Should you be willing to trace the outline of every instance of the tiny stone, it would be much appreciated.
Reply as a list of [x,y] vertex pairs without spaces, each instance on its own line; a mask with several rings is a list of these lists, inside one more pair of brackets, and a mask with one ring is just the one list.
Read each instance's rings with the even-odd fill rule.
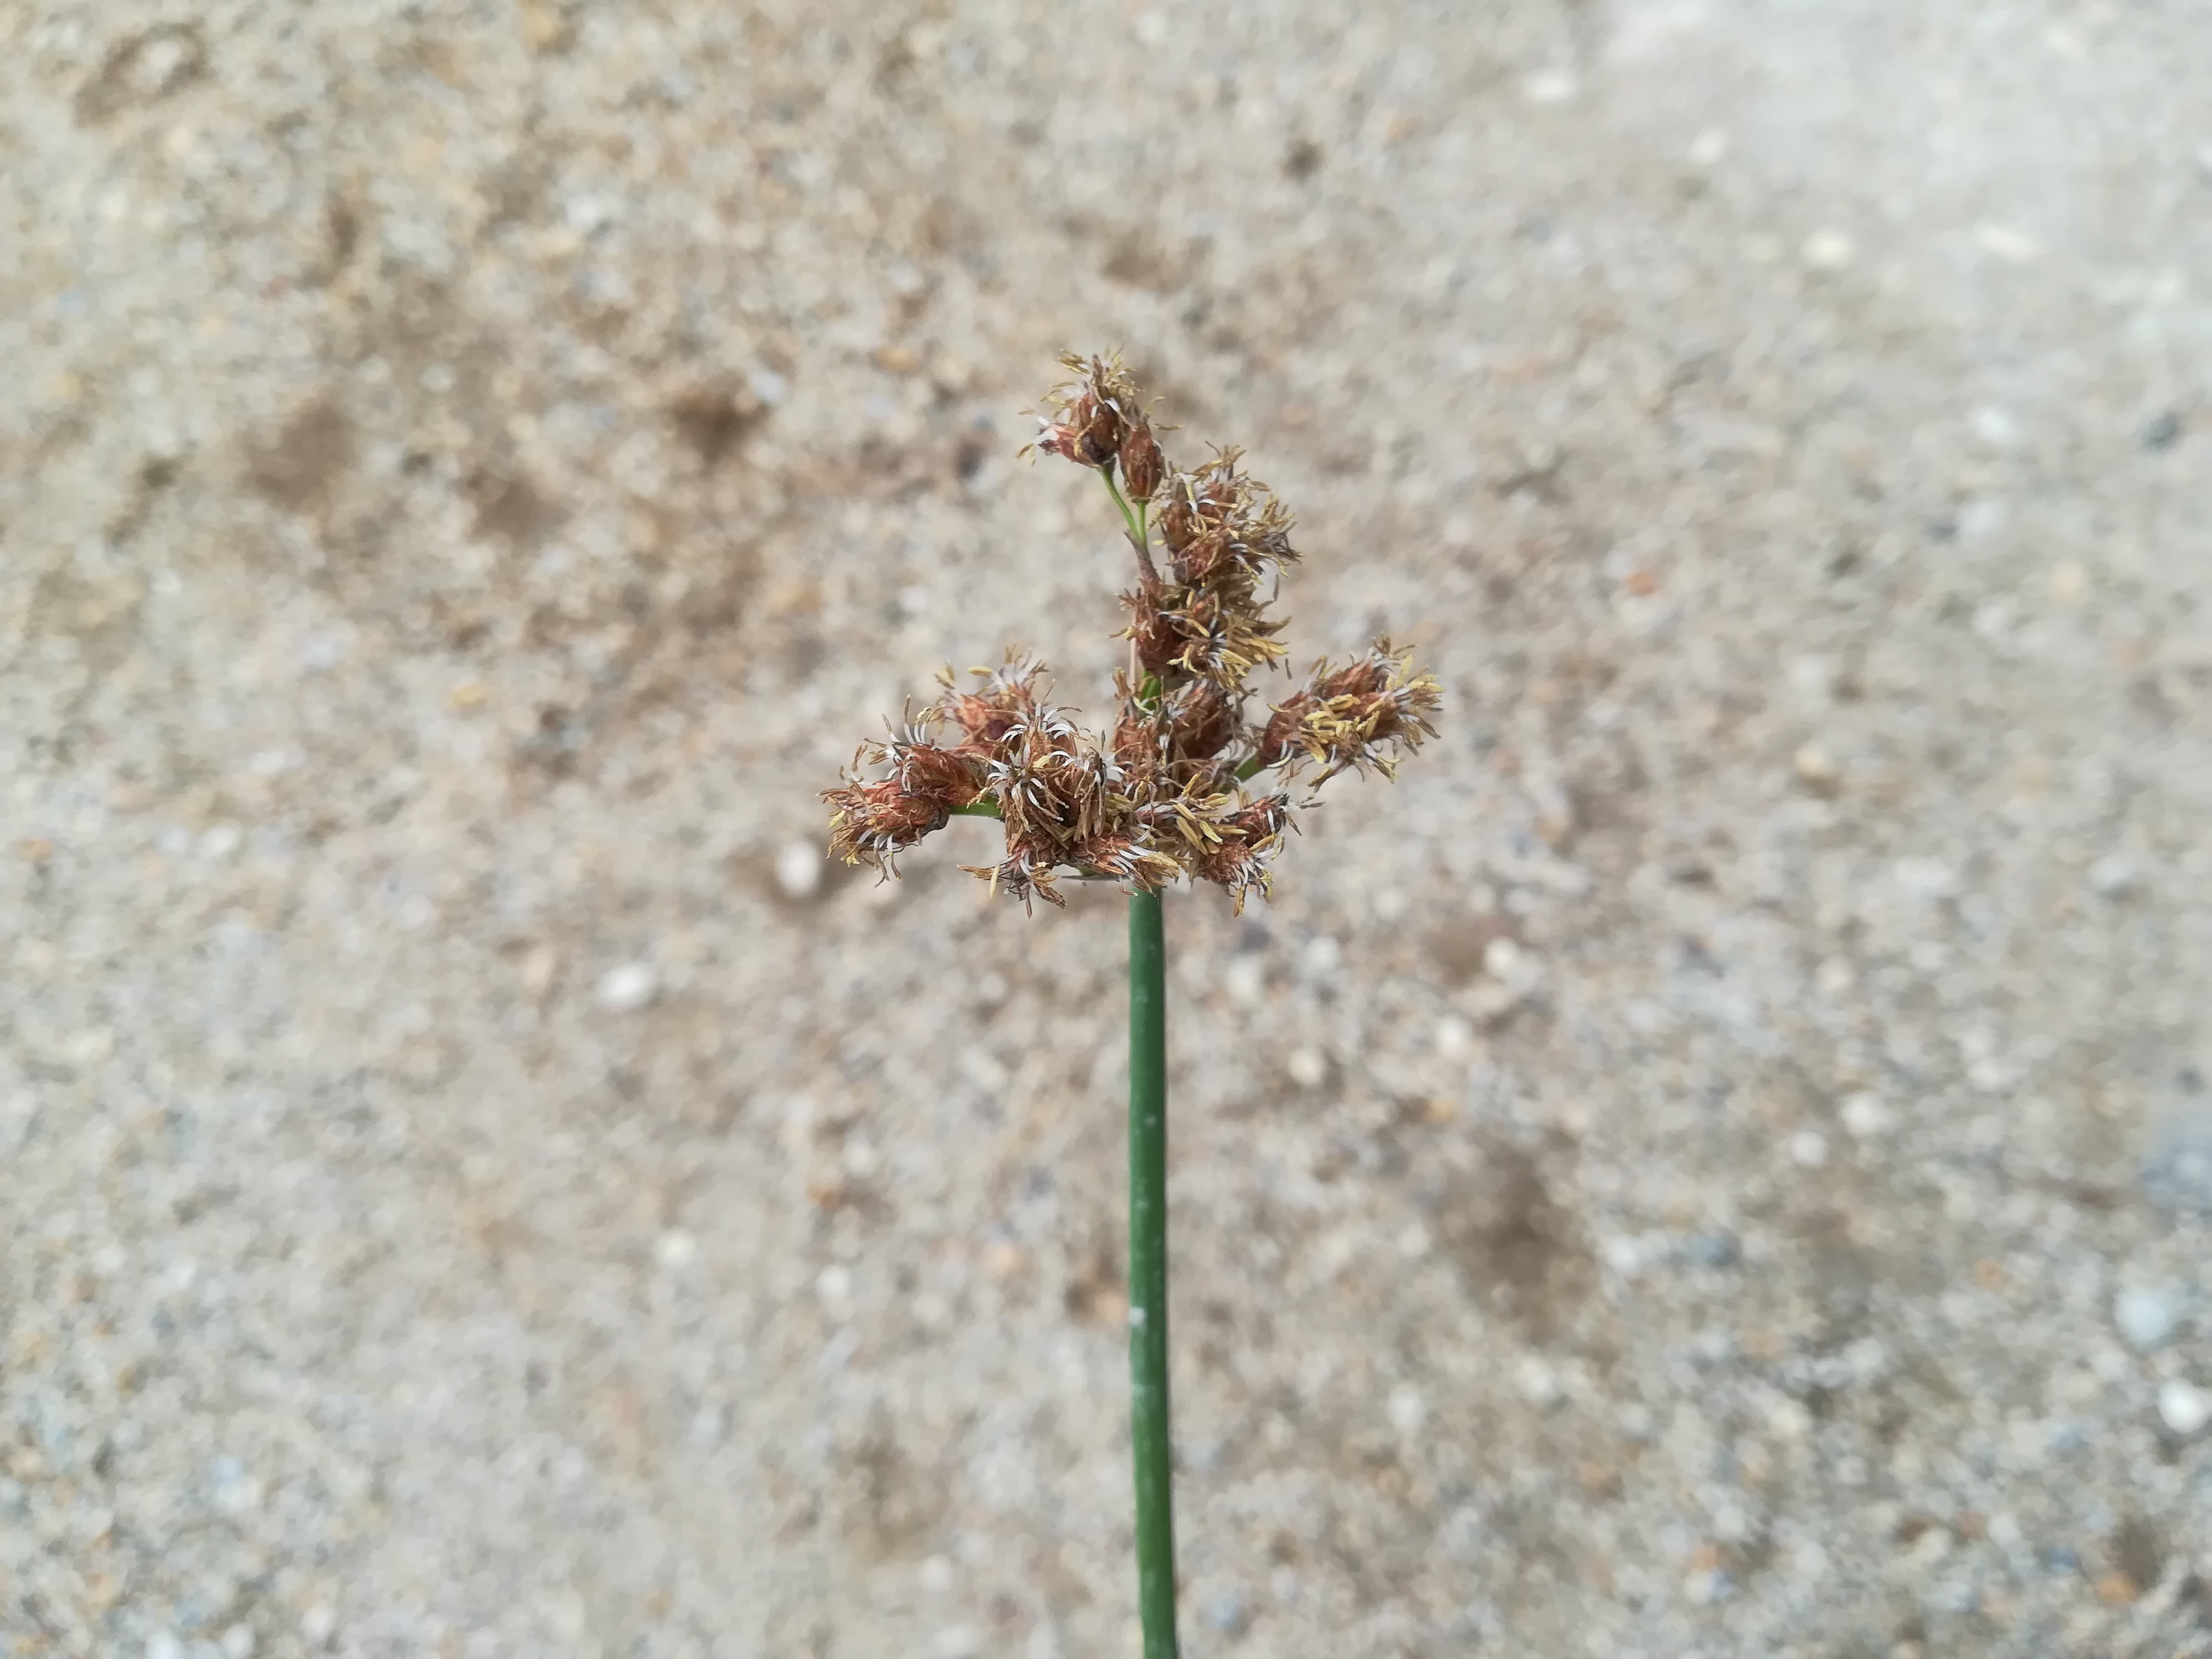
[[2052,599],[2063,604],[2077,603],[2087,592],[2087,578],[2083,567],[2073,561],[2061,562],[2053,568],[2049,581],[2049,590]]
[[656,1259],[664,1268],[680,1269],[696,1258],[697,1249],[696,1240],[689,1233],[680,1231],[671,1231],[662,1234],[655,1243],[654,1252]]
[[337,1616],[334,1609],[324,1603],[319,1603],[307,1609],[301,1620],[301,1632],[303,1639],[311,1646],[319,1646],[327,1643],[334,1633],[337,1626]]
[[1856,246],[1849,235],[1837,228],[1826,228],[1815,231],[1807,238],[1801,251],[1805,264],[1813,269],[1830,270],[1839,270],[1849,264],[1856,256]]
[[164,1631],[156,1632],[148,1639],[145,1647],[145,1659],[183,1659],[183,1647],[178,1638],[170,1632]]
[[1207,1619],[1218,1631],[1232,1637],[1242,1633],[1249,1620],[1243,1598],[1237,1591],[1222,1591],[1210,1598],[1207,1607]]
[[2099,859],[2089,868],[2087,878],[2092,890],[2101,896],[2114,897],[2126,893],[2136,884],[2136,872],[2131,860],[2124,854],[2113,853]]
[[1815,1169],[1826,1164],[1829,1152],[1829,1145],[1826,1137],[1814,1131],[1806,1129],[1792,1136],[1789,1144],[1790,1155],[1793,1162],[1802,1168]]
[[835,1307],[843,1304],[849,1298],[852,1285],[850,1270],[841,1265],[832,1264],[823,1268],[817,1276],[816,1285],[817,1294],[824,1304]]
[[1316,1088],[1327,1076],[1327,1063],[1325,1058],[1316,1051],[1310,1048],[1301,1048],[1291,1052],[1285,1063],[1287,1072],[1292,1081],[1302,1088]]
[[2000,224],[1988,223],[1978,227],[1975,232],[1976,243],[1985,252],[2007,263],[2023,264],[2035,258],[2041,252],[2040,246],[2033,238],[2014,228]]
[[1838,769],[1832,759],[1817,744],[1808,743],[1797,749],[1793,758],[1793,768],[1800,780],[1808,785],[1816,787],[1832,784],[1838,779]]
[[1438,1052],[1449,1059],[1465,1055],[1473,1047],[1475,1034],[1473,1026],[1465,1019],[1455,1015],[1444,1017],[1437,1024],[1435,1042]]
[[1524,95],[1530,103],[1539,105],[1553,105],[1565,102],[1573,98],[1579,86],[1575,75],[1570,70],[1555,69],[1541,71],[1528,77],[1523,85]]
[[1388,1411],[1393,1425],[1402,1433],[1412,1434],[1418,1431],[1425,1421],[1427,1412],[1426,1402],[1419,1389],[1409,1384],[1401,1384],[1393,1389],[1389,1400]]
[[1855,1138],[1864,1139],[1881,1134],[1893,1125],[1893,1115],[1879,1096],[1869,1091],[1858,1091],[1846,1097],[1841,1104],[1840,1115],[1844,1128]]
[[1540,1410],[1547,1409],[1559,1402],[1565,1392],[1563,1383],[1553,1368],[1540,1358],[1532,1355],[1523,1358],[1516,1367],[1516,1382],[1519,1392],[1528,1403]]
[[797,901],[811,897],[820,890],[823,860],[818,849],[810,842],[795,841],[786,843],[776,854],[775,873],[778,887],[786,896]]
[[2212,1395],[2186,1381],[2171,1380],[2160,1385],[2156,1405],[2160,1420],[2174,1434],[2185,1439],[2196,1435],[2212,1421]]
[[256,1633],[251,1626],[241,1623],[231,1626],[223,1635],[220,1645],[226,1659],[249,1659],[255,1650],[257,1644]]
[[1727,135],[1722,129],[1713,128],[1703,131],[1693,139],[1686,152],[1688,160],[1693,164],[1701,167],[1711,167],[1725,156],[1728,145]]
[[1741,1255],[1740,1243],[1733,1236],[1724,1233],[1698,1235],[1690,1241],[1685,1250],[1687,1259],[1696,1266],[1714,1268],[1724,1268],[1735,1263]]
[[597,988],[598,1000],[603,1007],[615,1012],[631,1012],[645,1007],[653,998],[659,989],[657,975],[650,964],[634,961],[611,968],[599,980]]
[[2124,1291],[2115,1299],[2114,1321],[2125,1340],[2137,1350],[2148,1352],[2161,1346],[2172,1337],[2177,1323],[2177,1314],[2168,1297],[2158,1291],[2137,1288]]
[[1258,1006],[1265,992],[1266,971],[1264,961],[1256,956],[1240,956],[1231,960],[1223,974],[1224,987],[1232,1000],[1243,1006]]
[[2170,410],[2160,413],[2146,423],[2142,432],[2142,441],[2144,447],[2155,453],[2172,447],[2179,441],[2183,430],[2181,418],[2177,412]]
[[2006,410],[1992,406],[1983,406],[1974,410],[1970,418],[1970,425],[1977,438],[1993,447],[2008,447],[2018,441],[2021,434],[2017,422]]

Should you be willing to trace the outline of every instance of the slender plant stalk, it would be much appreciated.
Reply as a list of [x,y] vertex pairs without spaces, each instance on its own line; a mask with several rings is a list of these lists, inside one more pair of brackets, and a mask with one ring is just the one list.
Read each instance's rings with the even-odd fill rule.
[[1130,896],[1129,1304],[1136,1546],[1145,1659],[1176,1659],[1175,1553],[1172,1505],[1165,1177],[1166,1100],[1164,947],[1162,895],[1139,890]]
[[[1159,447],[1138,388],[1117,357],[1062,358],[1075,377],[1048,394],[1049,415],[1027,453],[1057,456],[1097,472],[1121,517],[1141,580],[1121,598],[1128,609],[1127,666],[1115,678],[1118,708],[1106,729],[1089,732],[1047,700],[1044,665],[1018,652],[963,690],[946,671],[941,696],[887,742],[865,745],[839,787],[826,791],[833,852],[892,875],[896,856],[958,816],[999,818],[1005,830],[1004,857],[970,869],[996,894],[1061,906],[1059,880],[1114,881],[1131,892],[1130,1320],[1136,1534],[1145,1659],[1177,1659],[1171,1472],[1165,1180],[1166,1102],[1163,890],[1183,879],[1224,888],[1237,904],[1269,890],[1272,866],[1295,818],[1290,785],[1304,768],[1318,767],[1311,787],[1347,771],[1391,774],[1396,759],[1433,735],[1438,684],[1385,639],[1340,666],[1322,662],[1261,716],[1250,714],[1253,672],[1287,654],[1266,613],[1284,567],[1296,562],[1288,509],[1225,448],[1193,471],[1175,469]],[[1157,558],[1149,535],[1157,514],[1164,541]],[[1265,788],[1243,787],[1272,771]]]

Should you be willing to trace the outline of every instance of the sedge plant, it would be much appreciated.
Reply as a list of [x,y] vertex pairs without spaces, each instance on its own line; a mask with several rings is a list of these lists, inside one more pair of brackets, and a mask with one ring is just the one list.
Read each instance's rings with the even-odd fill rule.
[[1226,448],[1186,471],[1170,463],[1136,387],[1118,358],[1069,356],[1029,453],[1057,457],[1096,472],[1119,516],[1135,562],[1135,584],[1123,594],[1128,664],[1115,674],[1113,724],[1095,732],[1050,701],[1044,665],[1018,650],[964,685],[946,670],[939,697],[884,742],[865,744],[841,787],[829,791],[833,852],[892,876],[897,855],[960,815],[997,818],[1004,826],[1003,857],[969,871],[1033,911],[1036,897],[1062,905],[1061,880],[1111,881],[1127,893],[1130,947],[1129,1311],[1137,1565],[1145,1659],[1176,1659],[1168,1335],[1164,892],[1183,881],[1225,888],[1239,911],[1251,892],[1265,894],[1295,813],[1322,783],[1344,771],[1392,773],[1396,758],[1432,734],[1438,686],[1385,639],[1344,665],[1319,662],[1278,702],[1263,702],[1253,678],[1287,656],[1270,611],[1284,568],[1297,562],[1289,512]]

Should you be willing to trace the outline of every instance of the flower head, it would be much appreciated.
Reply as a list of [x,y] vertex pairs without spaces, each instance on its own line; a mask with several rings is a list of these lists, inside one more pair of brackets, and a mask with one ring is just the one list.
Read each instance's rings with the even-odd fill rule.
[[1192,471],[1176,470],[1163,451],[1135,386],[1118,357],[1062,358],[1073,378],[1052,390],[1033,449],[1098,471],[1121,510],[1139,574],[1126,593],[1132,668],[1116,679],[1121,708],[1109,732],[1095,736],[1046,697],[1042,664],[1018,653],[962,690],[948,670],[938,701],[890,742],[866,745],[842,787],[830,791],[832,851],[891,875],[896,854],[961,814],[997,817],[1005,825],[1004,857],[969,869],[1011,896],[1063,903],[1054,884],[1070,876],[1152,891],[1182,876],[1224,887],[1240,907],[1250,891],[1268,892],[1272,866],[1295,821],[1288,793],[1246,789],[1258,775],[1320,766],[1316,786],[1343,770],[1393,772],[1396,760],[1433,734],[1439,687],[1386,640],[1340,668],[1318,663],[1302,686],[1253,721],[1249,676],[1287,654],[1269,611],[1284,567],[1297,562],[1287,508],[1226,449]]

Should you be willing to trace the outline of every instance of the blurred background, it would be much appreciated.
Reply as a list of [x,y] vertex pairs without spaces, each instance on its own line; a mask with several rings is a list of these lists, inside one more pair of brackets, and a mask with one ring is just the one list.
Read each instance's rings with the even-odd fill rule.
[[2212,21],[2151,3],[1504,0],[1484,5],[25,3],[0,9],[0,1654],[1024,1657],[1133,1653],[1122,1291],[1123,929],[1110,891],[1030,918],[965,875],[996,832],[958,823],[880,887],[823,863],[821,787],[937,671],[1036,648],[1077,707],[1104,704],[1127,553],[1089,480],[1013,458],[1060,349],[1123,346],[1186,454],[1236,441],[1301,515],[1293,660],[1395,635],[1442,675],[1444,734],[1391,786],[1340,782],[1243,918],[1212,890],[1171,897],[1177,1425],[1188,1650],[1321,1659],[1465,1655],[2174,1655],[2212,1638],[2212,1118],[2200,1021],[2212,975]]

